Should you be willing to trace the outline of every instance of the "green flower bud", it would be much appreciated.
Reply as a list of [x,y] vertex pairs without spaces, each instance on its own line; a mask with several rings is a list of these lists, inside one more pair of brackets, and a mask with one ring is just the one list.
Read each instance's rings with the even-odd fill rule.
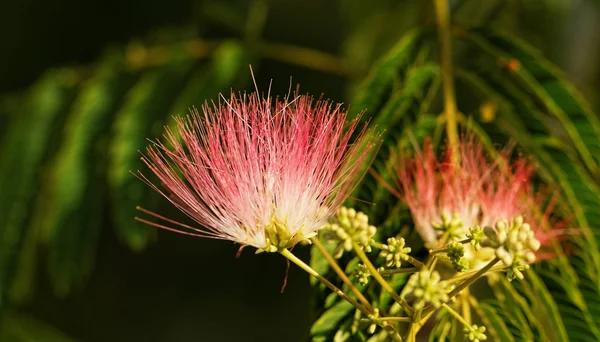
[[437,271],[422,270],[411,277],[406,286],[406,299],[413,302],[413,307],[417,310],[423,309],[428,302],[436,308],[440,307],[442,303],[448,301],[447,288],[447,284],[445,281],[441,281],[441,277]]
[[443,232],[447,232],[452,237],[457,237],[464,234],[463,229],[463,223],[458,212],[451,215],[445,211],[441,216],[441,222],[437,221],[432,221],[431,224],[434,229],[439,230]]
[[368,284],[371,274],[369,270],[366,266],[362,264],[358,264],[354,271],[353,275],[354,279],[358,281],[359,284],[363,285],[363,286]]
[[474,249],[477,251],[481,248],[483,240],[486,238],[486,235],[481,227],[477,225],[478,226],[471,227],[466,235],[466,237],[470,239],[470,242]]
[[404,238],[397,239],[393,237],[387,239],[387,245],[381,245],[381,249],[380,256],[385,259],[385,265],[388,267],[394,267],[399,268],[401,265],[401,261],[405,261],[408,260],[408,255],[411,251],[411,247],[405,247],[405,242]]
[[[375,331],[377,327],[377,323],[374,321],[370,324],[367,330],[367,331],[369,334],[373,334]],[[368,318],[372,320],[379,318],[379,311],[376,307],[373,314],[368,315]]]
[[464,329],[465,339],[468,341],[478,342],[482,341],[487,340],[487,337],[485,333],[486,329],[484,326],[479,327],[475,324],[470,327],[465,327]]
[[325,237],[326,239],[340,241],[333,254],[334,258],[340,258],[345,251],[352,251],[354,242],[358,245],[367,252],[371,251],[370,243],[372,238],[377,231],[377,228],[368,224],[368,216],[361,212],[357,212],[351,208],[341,207],[331,219],[329,223],[322,228],[329,233]]

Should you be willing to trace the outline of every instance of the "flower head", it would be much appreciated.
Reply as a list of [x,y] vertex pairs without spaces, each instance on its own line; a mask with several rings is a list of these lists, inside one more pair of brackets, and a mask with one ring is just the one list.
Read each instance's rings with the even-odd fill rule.
[[[520,156],[511,162],[510,149],[506,149],[497,156],[492,157],[486,153],[481,142],[477,141],[472,135],[461,140],[458,149],[459,163],[452,162],[453,150],[448,146],[442,159],[437,159],[429,142],[411,159],[402,159],[397,165],[396,171],[400,197],[406,202],[412,214],[417,230],[426,243],[434,243],[441,230],[447,231],[455,238],[459,239],[476,237],[480,240],[482,236],[477,227],[494,227],[499,221],[509,221],[518,216],[523,216],[537,239],[543,244],[548,242],[564,226],[565,222],[552,219],[556,196],[549,196],[544,192],[535,192],[531,181],[535,171],[534,165]],[[478,240],[472,243],[478,250]]]
[[[184,213],[204,228],[195,228],[180,224],[177,231],[197,236],[228,240],[255,247],[262,251],[276,251],[281,248],[287,248],[316,234],[354,188],[361,175],[357,174],[365,161],[369,149],[375,145],[375,140],[367,132],[365,127],[357,132],[358,119],[346,124],[347,113],[338,106],[326,101],[315,101],[310,96],[299,96],[290,101],[283,99],[262,98],[256,93],[223,98],[218,104],[204,105],[201,114],[195,109],[186,118],[176,117],[177,133],[167,128],[164,137],[167,143],[156,142],[147,148],[147,157],[141,158],[162,183],[164,190],[150,182],[143,174],[139,173],[140,178],[159,192]],[[358,138],[352,142],[354,132]]]
[[477,223],[480,210],[480,204],[477,197],[480,190],[483,176],[481,171],[471,172],[477,169],[483,157],[483,149],[474,149],[471,142],[466,142],[461,145],[460,151],[462,167],[458,167],[452,163],[452,150],[448,148],[442,159],[438,160],[429,141],[426,141],[422,150],[415,153],[415,158],[400,158],[396,168],[397,180],[401,198],[406,202],[412,214],[416,229],[426,243],[432,243],[436,240],[440,228],[451,228],[455,233],[461,229],[466,230]]

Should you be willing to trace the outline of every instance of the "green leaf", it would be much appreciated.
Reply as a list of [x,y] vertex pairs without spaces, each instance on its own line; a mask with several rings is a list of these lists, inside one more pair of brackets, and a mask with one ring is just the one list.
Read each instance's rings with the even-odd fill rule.
[[414,30],[404,35],[402,39],[385,54],[372,68],[365,80],[359,85],[355,91],[356,95],[352,102],[352,108],[355,115],[365,110],[372,114],[378,113],[380,105],[383,103],[385,92],[391,86],[396,74],[399,70],[408,66],[413,62],[425,37],[425,33],[420,30]]
[[508,280],[503,277],[493,284],[493,289],[495,292],[503,311],[500,314],[504,317],[510,316],[513,323],[513,329],[519,328],[520,332],[528,339],[532,341],[534,336],[538,337],[540,341],[547,341],[548,339],[538,320],[538,316],[534,315],[528,301],[519,294]]
[[584,341],[597,340],[599,335],[595,324],[590,316],[579,289],[569,284],[569,280],[547,270],[538,270],[540,276],[551,293],[559,311],[561,319],[565,326],[570,341]]
[[311,328],[310,332],[312,336],[316,336],[325,335],[323,336],[333,335],[337,330],[341,321],[353,312],[354,307],[346,301],[342,300],[323,313],[313,324]]
[[143,149],[148,143],[147,139],[152,139],[163,133],[161,128],[176,97],[183,86],[193,66],[193,61],[186,59],[175,58],[170,63],[157,69],[147,71],[140,78],[136,84],[128,93],[124,105],[116,115],[113,129],[114,135],[109,147],[110,155],[108,165],[108,178],[112,201],[112,210],[116,221],[118,237],[133,249],[138,251],[144,248],[150,240],[154,231],[149,227],[135,222],[136,209],[138,205],[151,210],[157,205],[158,197],[151,188],[129,173],[138,169],[142,164],[139,151]]
[[[400,145],[404,145],[420,133],[430,130],[435,120],[425,116],[431,96],[437,89],[437,83],[439,75],[439,68],[435,65],[428,64],[408,70],[403,86],[392,93],[390,98],[385,104],[379,113],[374,117],[372,125],[381,134],[382,144],[379,149],[371,152],[371,158],[377,154],[372,167],[384,179],[390,180],[388,174],[390,167],[390,151]],[[376,225],[382,220],[382,213],[388,207],[382,201],[384,197],[391,198],[385,187],[372,175],[367,174],[358,190],[354,192],[353,197],[369,201],[377,201],[377,207],[367,206],[349,200],[348,205],[366,212]],[[378,212],[370,212],[375,209]]]
[[31,316],[14,313],[5,313],[0,318],[0,341],[23,342],[31,342],[35,341],[46,342],[74,342],[75,340],[69,337],[54,327]]
[[207,101],[218,101],[218,97],[219,93],[226,92],[230,89],[236,86],[242,86],[247,80],[250,73],[248,66],[250,63],[250,57],[247,52],[241,44],[233,39],[220,44],[213,54],[210,62],[196,69],[185,86],[177,97],[170,111],[171,114],[179,114],[186,111],[193,106],[200,106]]
[[543,282],[534,271],[528,271],[526,280],[515,284],[517,288],[522,290],[525,294],[529,301],[532,312],[536,317],[543,317],[546,319],[539,319],[538,321],[548,337],[552,340],[559,341],[568,341],[568,336],[557,305],[552,296]]
[[133,84],[134,76],[127,71],[120,52],[108,54],[95,71],[94,75],[85,83],[81,92],[75,101],[64,128],[63,141],[55,159],[50,174],[50,188],[41,200],[45,206],[42,213],[36,219],[35,225],[42,228],[44,237],[49,248],[48,267],[55,293],[62,297],[66,296],[73,286],[84,284],[93,269],[95,258],[97,238],[104,225],[106,191],[105,178],[107,155],[107,134],[113,121],[113,116],[118,109],[128,88]]
[[515,341],[515,340],[502,318],[501,318],[493,307],[485,303],[479,303],[476,309],[483,323],[487,330],[486,333],[490,336],[493,341],[511,342]]
[[43,177],[42,166],[51,152],[49,148],[55,127],[59,125],[62,115],[70,104],[74,93],[74,86],[76,82],[76,76],[72,70],[62,69],[50,71],[39,81],[32,88],[24,110],[11,123],[11,127],[7,130],[8,134],[3,139],[0,150],[0,205],[2,212],[0,219],[0,307],[2,307],[16,266],[18,252],[25,236],[30,215],[29,211]]
[[[516,70],[507,72],[507,76],[515,80],[538,101],[539,108],[551,117],[543,121],[554,135],[563,136],[566,142],[573,146],[586,167],[591,173],[597,175],[600,155],[600,120],[591,110],[589,106],[555,66],[543,58],[543,56],[533,48],[515,37],[511,37],[489,30],[472,31],[469,38],[501,63],[502,59],[518,61],[519,65]],[[557,119],[554,123],[550,119]]]

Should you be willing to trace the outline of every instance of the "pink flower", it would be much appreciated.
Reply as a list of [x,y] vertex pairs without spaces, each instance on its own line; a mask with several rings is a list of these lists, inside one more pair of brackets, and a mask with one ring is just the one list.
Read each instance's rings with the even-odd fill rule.
[[398,196],[406,202],[412,214],[416,229],[426,243],[434,243],[437,238],[437,232],[434,227],[434,223],[441,223],[445,217],[459,216],[464,226],[469,227],[477,224],[480,211],[480,204],[478,200],[478,194],[481,188],[483,173],[478,170],[483,154],[481,149],[473,149],[471,143],[464,143],[461,147],[462,168],[455,167],[452,162],[452,151],[448,149],[441,160],[437,159],[430,142],[426,140],[422,151],[416,151],[414,159],[401,157],[395,168],[397,185],[400,190]]
[[518,157],[514,162],[510,160],[510,148],[493,158],[486,153],[481,142],[470,136],[460,141],[458,166],[451,162],[453,151],[448,146],[441,161],[437,159],[430,142],[426,142],[422,151],[417,151],[414,158],[402,159],[396,164],[397,186],[400,190],[396,195],[406,202],[411,212],[417,231],[426,243],[434,243],[439,233],[433,226],[455,215],[462,224],[463,235],[473,226],[493,226],[500,220],[510,220],[520,215],[529,223],[538,240],[544,245],[549,243],[551,238],[562,233],[561,229],[567,223],[563,220],[555,220],[553,212],[557,196],[544,192],[535,193],[531,180],[535,172],[535,167],[524,158]]
[[366,125],[359,131],[353,144],[351,137],[358,125],[358,118],[346,125],[347,112],[327,101],[314,101],[310,96],[297,96],[292,101],[268,98],[261,99],[257,93],[236,96],[202,107],[202,114],[195,110],[185,118],[176,118],[177,133],[167,128],[164,138],[172,148],[158,141],[147,148],[147,157],[141,158],[162,183],[165,190],[161,190],[140,173],[138,177],[159,192],[203,228],[196,228],[178,223],[155,214],[150,214],[180,227],[175,229],[138,219],[143,222],[190,235],[228,240],[255,247],[262,251],[277,251],[314,236],[352,191],[361,177],[359,172],[370,148],[375,145],[375,140],[366,132]]

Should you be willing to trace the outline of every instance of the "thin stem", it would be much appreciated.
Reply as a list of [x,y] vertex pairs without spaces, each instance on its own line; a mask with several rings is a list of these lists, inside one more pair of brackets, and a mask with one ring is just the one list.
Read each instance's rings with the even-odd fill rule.
[[407,261],[408,262],[420,269],[426,269],[426,265],[420,261],[416,259],[409,255]]
[[427,314],[421,314],[422,317],[421,320],[415,323],[415,334],[419,332],[422,327],[426,324],[429,319],[433,316],[433,312],[431,312]]
[[387,322],[383,321],[380,322],[376,324],[386,331],[389,337],[394,341],[399,342],[403,342],[402,338],[396,329],[391,324],[387,324]]
[[[467,272],[460,274],[456,275],[452,278],[445,281],[450,284],[470,277],[478,272],[479,271],[470,271],[472,272]],[[489,270],[489,272],[493,272],[502,271],[508,268],[504,265],[496,265]]]
[[382,328],[387,331],[389,337],[394,341],[399,342],[403,342],[403,341],[397,330],[391,325],[387,324],[389,325],[383,325]]
[[467,328],[471,331],[475,333],[478,333],[472,327],[470,323],[469,323],[459,314],[453,309],[451,307],[444,303],[442,306],[443,307],[460,322]]
[[434,2],[437,19],[439,38],[440,36],[441,54],[442,80],[443,84],[444,108],[446,119],[446,126],[449,143],[453,151],[453,162],[459,163],[458,146],[457,113],[454,86],[452,54],[450,22],[450,16],[448,4],[449,0],[433,0]]
[[310,69],[322,71],[342,76],[348,76],[351,72],[344,61],[336,56],[317,50],[289,44],[270,42],[263,42],[258,45],[258,50],[263,57],[288,63],[302,66]]
[[[437,257],[434,255],[430,255],[425,265],[425,267],[429,269],[429,270],[433,270],[434,269],[437,262]],[[448,232],[444,232],[440,237],[438,247],[444,245],[449,235]]]
[[[467,279],[462,283],[455,287],[448,295],[448,299],[450,300],[463,290],[471,285],[488,271],[498,262],[501,260],[496,257],[473,275],[473,276]],[[436,309],[431,305],[424,309],[423,313],[424,315]]]
[[[251,42],[256,50],[262,57],[304,67],[315,70],[347,77],[352,76],[352,71],[347,65],[344,60],[336,56],[326,52],[306,47],[283,43],[264,41],[258,41],[257,37],[253,37]],[[136,70],[165,64],[168,59],[164,57],[169,55],[171,45],[155,45],[143,49],[133,50],[126,55],[129,66]],[[195,38],[187,42],[187,47],[186,51],[191,58],[202,59],[207,57],[219,47],[223,41],[214,40],[214,41]],[[259,21],[264,18],[258,18]],[[258,27],[261,25],[253,25]]]
[[462,314],[464,318],[469,324],[470,325],[472,321],[471,318],[471,309],[469,304],[469,300],[470,294],[469,288],[467,288],[462,292],[461,297],[461,302],[460,300],[461,306]]
[[418,329],[417,328],[417,323],[413,322],[412,322],[409,327],[406,337],[407,342],[416,342],[416,334]]
[[334,292],[343,298],[355,307],[366,315],[370,314],[368,310],[345,293],[333,284],[328,280],[322,276],[296,256],[287,249],[281,249],[279,253],[298,266],[317,279],[323,283],[328,287]]
[[412,267],[408,268],[402,268],[389,270],[385,270],[379,273],[382,275],[387,275],[405,273],[414,273],[420,270],[420,268],[415,267]]
[[377,270],[370,261],[364,252],[355,242],[353,245],[356,253],[361,260],[369,270],[372,276],[377,280],[384,290],[386,290],[398,304],[400,304],[404,310],[408,315],[412,315],[413,311],[409,304],[404,301],[393,289],[383,278]]
[[381,317],[369,319],[365,318],[366,319],[362,319],[362,321],[367,322],[373,321],[374,322],[386,321],[391,322],[411,322],[411,318],[409,317],[398,317],[395,316],[391,317]]
[[327,251],[319,240],[318,238],[311,238],[313,243],[328,262],[337,274],[342,280],[351,290],[355,294],[359,300],[364,306],[368,310],[372,313],[373,309],[369,302],[364,296],[356,287],[341,268],[335,260]]
[[434,255],[442,253],[446,253],[447,251],[447,247],[443,247],[441,248],[433,249],[429,250],[429,254],[433,256]]

